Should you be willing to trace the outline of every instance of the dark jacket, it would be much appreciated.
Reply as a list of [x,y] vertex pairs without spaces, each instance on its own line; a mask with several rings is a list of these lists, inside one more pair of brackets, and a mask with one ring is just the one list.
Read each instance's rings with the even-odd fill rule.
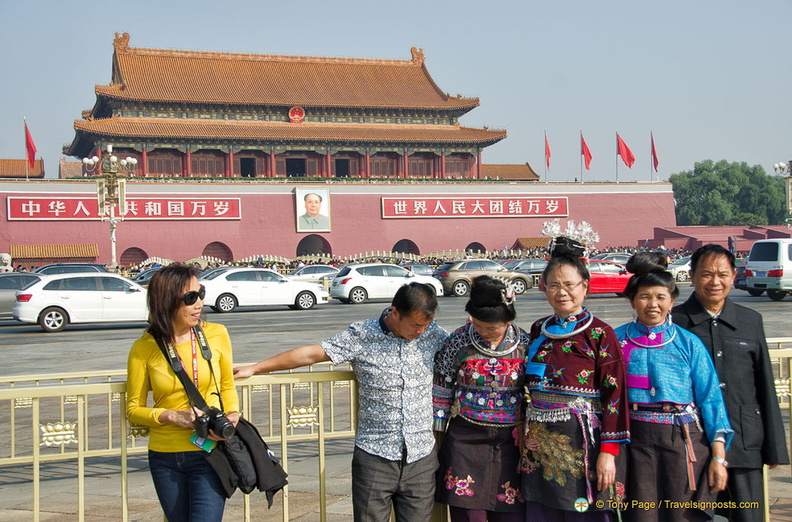
[[702,341],[710,353],[720,380],[728,415],[735,434],[727,453],[727,459],[731,467],[746,468],[761,468],[763,464],[789,464],[789,459],[786,447],[785,436],[761,315],[755,311],[735,303],[728,297],[717,320],[699,303],[694,292],[686,302],[673,308],[672,315],[674,323],[696,334]]

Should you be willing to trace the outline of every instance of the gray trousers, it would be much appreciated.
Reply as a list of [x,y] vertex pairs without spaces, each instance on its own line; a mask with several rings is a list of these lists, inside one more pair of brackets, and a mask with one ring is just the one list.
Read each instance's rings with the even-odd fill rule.
[[435,476],[438,466],[437,454],[434,450],[427,456],[409,464],[404,461],[392,461],[368,453],[355,446],[352,463],[352,484],[354,521],[359,522],[390,522],[391,507],[395,513],[397,522],[420,522],[430,520],[434,502],[435,484]]

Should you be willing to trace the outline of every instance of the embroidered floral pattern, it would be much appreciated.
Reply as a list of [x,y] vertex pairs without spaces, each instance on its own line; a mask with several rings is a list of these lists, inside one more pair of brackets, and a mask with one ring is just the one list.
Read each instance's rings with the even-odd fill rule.
[[566,353],[567,353],[571,352],[573,345],[577,343],[574,341],[566,340],[561,346],[562,351]]
[[583,370],[577,374],[577,378],[580,383],[583,384],[588,384],[589,377],[592,375],[593,371],[587,370]]
[[621,482],[616,482],[610,486],[609,491],[611,500],[619,503],[623,503],[626,497],[625,492],[625,485]]
[[510,481],[508,481],[500,487],[505,491],[497,495],[497,499],[508,504],[513,505],[515,501],[523,502],[523,499],[518,488],[511,487]]
[[546,350],[542,350],[538,352],[536,356],[536,359],[541,362],[544,362],[544,359],[549,352]]
[[603,335],[605,331],[602,327],[596,327],[591,329],[591,335],[593,339],[600,339]]
[[611,375],[606,375],[604,379],[603,380],[603,386],[608,387],[618,387],[618,379],[615,377]]
[[621,399],[619,399],[615,401],[610,401],[607,406],[607,413],[612,414],[617,414],[619,413],[618,404],[619,403]]
[[458,477],[453,475],[453,471],[450,466],[445,475],[445,486],[447,490],[454,490],[454,494],[461,496],[474,496],[475,493],[469,487],[476,482],[468,475],[465,479],[461,479]]
[[584,476],[584,449],[575,450],[571,447],[570,436],[548,430],[547,426],[540,422],[529,422],[526,436],[524,442],[521,461],[521,470],[526,473],[531,473],[541,466],[544,480],[557,482],[562,487],[566,485],[568,475],[578,479]]

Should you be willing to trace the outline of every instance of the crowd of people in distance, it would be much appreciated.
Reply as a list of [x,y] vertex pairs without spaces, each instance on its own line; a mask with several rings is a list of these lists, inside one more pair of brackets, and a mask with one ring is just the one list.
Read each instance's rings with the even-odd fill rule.
[[[549,250],[541,288],[553,314],[518,325],[514,291],[507,282],[484,275],[475,279],[465,306],[468,318],[450,334],[434,321],[439,302],[432,287],[415,282],[402,286],[379,316],[355,322],[345,330],[314,344],[294,348],[254,364],[232,368],[231,341],[224,327],[202,321],[203,293],[196,268],[177,263],[162,269],[150,281],[148,296],[153,321],[130,351],[127,411],[131,421],[151,427],[149,464],[160,502],[168,520],[221,520],[226,496],[205,455],[223,436],[210,429],[206,437],[195,437],[203,412],[178,379],[191,379],[213,408],[225,409],[228,421],[235,426],[240,418],[234,380],[323,362],[350,363],[359,385],[358,422],[351,466],[354,520],[413,522],[429,521],[436,502],[448,506],[451,522],[704,521],[718,513],[731,521],[756,522],[763,520],[763,467],[790,463],[761,315],[728,298],[736,272],[735,255],[719,245],[705,245],[690,255],[692,293],[682,304],[674,276],[666,270],[670,253],[635,249],[625,267],[632,275],[624,293],[635,319],[615,328],[593,315],[586,305],[590,277],[582,246],[569,238],[555,238]],[[178,358],[189,377],[175,375]],[[208,339],[213,357],[200,356]],[[153,406],[146,405],[147,394],[153,393]]]

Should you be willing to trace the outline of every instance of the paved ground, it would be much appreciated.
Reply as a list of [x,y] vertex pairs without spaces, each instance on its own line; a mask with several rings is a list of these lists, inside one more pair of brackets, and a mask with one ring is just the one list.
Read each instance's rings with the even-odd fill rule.
[[[315,456],[315,446],[304,444],[290,449],[290,483],[289,498],[290,520],[300,522],[319,521],[318,472],[318,460]],[[93,522],[121,519],[121,483],[117,459],[92,459],[86,471],[86,521]],[[42,473],[41,521],[68,521],[77,519],[77,485],[74,476],[74,465],[53,464],[44,466]],[[350,466],[352,445],[351,441],[333,441],[328,444],[326,463],[328,522],[352,521],[352,509],[350,493]],[[0,520],[7,522],[19,522],[32,520],[32,487],[29,468],[20,467],[16,469],[7,469],[0,478]],[[133,521],[163,521],[143,455],[130,458],[129,489],[129,519]],[[776,522],[792,522],[792,479],[789,465],[771,471],[771,521]],[[251,495],[252,520],[281,520],[283,493],[279,493],[272,508],[268,510],[264,494],[256,492]],[[238,493],[228,501],[225,519],[230,521],[243,520],[243,495]]]

